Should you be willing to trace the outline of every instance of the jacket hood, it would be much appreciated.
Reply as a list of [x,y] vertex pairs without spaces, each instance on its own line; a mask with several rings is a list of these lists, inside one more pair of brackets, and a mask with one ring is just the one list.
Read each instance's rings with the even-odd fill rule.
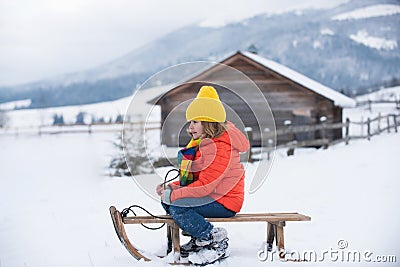
[[245,152],[251,147],[247,138],[232,122],[228,121],[227,124],[227,131],[216,140],[218,140],[231,144],[232,148],[237,150],[240,152]]

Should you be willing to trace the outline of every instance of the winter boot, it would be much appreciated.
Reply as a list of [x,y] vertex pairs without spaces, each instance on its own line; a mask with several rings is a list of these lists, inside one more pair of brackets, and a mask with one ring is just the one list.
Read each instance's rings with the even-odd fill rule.
[[196,243],[196,239],[195,237],[191,237],[190,241],[186,243],[181,246],[180,247],[180,252],[182,257],[188,257],[189,255],[189,253],[196,252],[198,252],[202,247],[197,246]]
[[193,252],[188,255],[188,259],[190,263],[203,266],[205,265],[212,264],[228,257],[230,253],[229,254],[228,245],[228,238],[226,238],[222,240],[217,242],[213,242],[213,243],[204,247],[202,247],[202,249],[197,252]]
[[209,235],[206,237],[198,239],[195,240],[195,244],[200,247],[204,247],[207,246],[212,245],[215,243],[221,242],[222,240],[227,239],[227,232],[225,228],[215,227],[211,230],[211,231]]

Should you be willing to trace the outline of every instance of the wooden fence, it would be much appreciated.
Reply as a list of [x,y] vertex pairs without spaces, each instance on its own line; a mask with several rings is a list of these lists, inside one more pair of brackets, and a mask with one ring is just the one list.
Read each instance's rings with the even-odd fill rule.
[[[330,124],[324,123],[316,125],[311,125],[289,126],[276,130],[276,140],[278,140],[279,136],[284,135],[294,136],[299,133],[307,133],[319,131],[321,138],[301,141],[293,140],[283,144],[276,145],[271,142],[274,137],[265,133],[264,142],[267,146],[263,149],[268,152],[268,160],[270,157],[270,153],[276,149],[288,148],[287,155],[293,155],[295,148],[306,147],[322,147],[326,148],[331,145],[337,144],[343,142],[347,145],[351,140],[364,138],[370,140],[373,136],[378,135],[383,132],[388,132],[389,134],[392,130],[397,133],[398,131],[399,122],[400,115],[392,114],[381,116],[380,114],[375,118],[368,118],[364,121],[352,121],[347,117],[344,123],[336,123]],[[334,129],[341,129],[343,134],[343,138],[334,140],[327,138],[326,130],[332,130]],[[253,160],[253,155],[259,154],[262,149],[253,149],[248,156],[250,161]],[[359,134],[355,134],[351,127],[359,127]],[[247,134],[251,139],[251,132]]]
[[400,109],[400,100],[366,100],[364,101],[357,101],[357,106],[368,106],[368,108],[367,109],[371,111],[372,110],[372,106],[376,104],[394,104],[396,108],[396,109]]
[[[144,125],[144,122],[130,122],[125,124],[121,122],[122,123],[100,123],[78,124],[69,124],[45,125],[33,127],[24,127],[6,128],[0,129],[0,135],[20,135],[27,134],[50,135],[63,134],[82,133],[86,133],[90,134],[95,133],[116,132],[116,133],[120,132],[124,129],[130,128],[139,125]],[[160,122],[146,122],[146,130],[151,130],[160,129]]]
[[[265,133],[263,137],[264,143],[263,151],[267,151],[267,159],[269,159],[272,152],[277,149],[287,149],[287,155],[293,155],[296,148],[305,147],[319,147],[328,148],[329,146],[343,142],[347,145],[351,140],[364,138],[370,140],[373,136],[378,135],[383,132],[398,132],[398,128],[400,121],[400,115],[392,114],[381,116],[380,113],[377,117],[359,121],[352,121],[348,118],[342,123],[332,123],[334,124],[323,123],[316,125],[305,125],[295,126],[291,125],[275,130],[276,137]],[[49,126],[42,126],[34,128],[23,128],[1,129],[0,134],[12,134],[17,135],[26,133],[43,135],[48,134],[77,133],[86,133],[91,134],[95,132],[121,132],[125,128],[133,127],[144,124],[144,122],[138,122],[134,123],[130,122],[129,124],[117,123],[107,123],[85,124],[78,125],[76,124],[68,124]],[[307,140],[295,140],[296,134],[317,132],[318,130],[320,138]],[[333,140],[326,135],[326,130],[341,129],[343,138]],[[282,144],[276,145],[271,140],[276,140],[283,135],[288,135],[294,138],[292,141]],[[248,154],[243,156],[251,161],[260,154],[261,148],[252,148]],[[160,122],[146,122],[146,130],[160,130]],[[250,129],[247,132],[250,140],[253,134]],[[358,134],[353,128],[359,127]]]

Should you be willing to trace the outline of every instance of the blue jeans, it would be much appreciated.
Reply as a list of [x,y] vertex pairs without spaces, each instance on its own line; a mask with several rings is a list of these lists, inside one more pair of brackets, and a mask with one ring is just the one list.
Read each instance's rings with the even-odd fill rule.
[[221,204],[209,197],[204,197],[202,198],[184,198],[176,200],[169,205],[162,202],[161,203],[166,212],[171,215],[174,220],[182,230],[186,231],[192,236],[196,238],[203,238],[208,236],[213,228],[213,225],[209,222],[205,220],[205,217],[211,217],[226,218],[235,216],[236,213],[226,208]]

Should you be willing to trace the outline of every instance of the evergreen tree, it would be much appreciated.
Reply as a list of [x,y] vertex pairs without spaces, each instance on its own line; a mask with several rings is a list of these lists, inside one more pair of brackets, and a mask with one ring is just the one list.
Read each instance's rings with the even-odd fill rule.
[[393,77],[390,82],[389,85],[389,87],[394,87],[400,85],[400,84],[399,80],[395,77]]
[[116,123],[122,123],[123,121],[123,115],[119,114],[116,119],[115,122]]
[[62,113],[61,115],[55,114],[53,116],[53,125],[60,125],[64,124],[64,119]]
[[84,120],[86,113],[84,112],[79,112],[76,117],[76,121],[75,124],[85,124]]

